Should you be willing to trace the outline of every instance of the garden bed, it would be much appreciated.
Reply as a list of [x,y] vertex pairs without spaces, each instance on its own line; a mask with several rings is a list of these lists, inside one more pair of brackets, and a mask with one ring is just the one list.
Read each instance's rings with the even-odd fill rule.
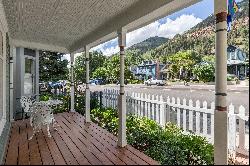
[[[168,123],[165,128],[160,127],[155,121],[144,118],[139,118],[132,115],[128,115],[126,124],[127,126],[127,138],[128,144],[132,145],[135,148],[143,152],[150,157],[164,165],[196,165],[213,164],[213,145],[209,144],[204,137],[189,134],[187,135],[182,133],[181,129],[180,129],[173,124]],[[100,108],[91,110],[91,117],[92,121],[96,123],[101,127],[106,129],[113,134],[117,136],[118,132],[118,115],[116,110],[110,109],[98,109]]]

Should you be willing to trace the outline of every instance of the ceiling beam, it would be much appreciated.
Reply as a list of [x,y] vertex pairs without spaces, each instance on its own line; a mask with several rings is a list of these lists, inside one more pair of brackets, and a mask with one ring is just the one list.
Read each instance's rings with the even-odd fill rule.
[[65,54],[69,53],[68,49],[67,49],[63,47],[52,45],[45,44],[33,42],[29,42],[21,40],[13,39],[12,38],[10,42],[11,44],[12,45],[16,47],[22,47],[26,48],[35,49],[46,51],[56,52],[65,53]]

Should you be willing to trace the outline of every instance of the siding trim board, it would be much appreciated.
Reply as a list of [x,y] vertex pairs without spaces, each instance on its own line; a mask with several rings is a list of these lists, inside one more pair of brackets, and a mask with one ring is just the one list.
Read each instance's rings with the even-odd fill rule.
[[7,23],[5,19],[5,15],[3,9],[3,7],[0,2],[0,30],[1,34],[0,45],[0,59],[2,62],[1,67],[0,74],[2,77],[0,79],[1,85],[0,96],[1,100],[0,109],[1,113],[0,118],[0,163],[1,165],[4,161],[4,157],[6,148],[9,136],[10,126],[11,126],[10,121],[10,115],[9,113],[10,109],[9,90],[10,92],[9,83],[9,78],[10,74],[9,65],[10,49],[8,33],[8,28]]
[[9,139],[9,135],[11,124],[10,122],[6,122],[2,131],[0,138],[0,165],[3,165],[5,159],[4,158],[6,157],[4,157],[7,147],[7,146]]

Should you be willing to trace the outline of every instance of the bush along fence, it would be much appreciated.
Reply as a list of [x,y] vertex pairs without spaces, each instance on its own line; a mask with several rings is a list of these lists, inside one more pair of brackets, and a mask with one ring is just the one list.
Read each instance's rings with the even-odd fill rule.
[[[193,134],[205,137],[209,142],[213,144],[214,132],[214,111],[215,105],[213,101],[210,105],[205,101],[201,103],[198,99],[195,103],[191,100],[182,99],[178,98],[177,99],[168,97],[167,100],[164,101],[162,96],[138,93],[134,93],[130,94],[126,93],[127,114],[133,114],[140,117],[146,117],[150,119],[155,121],[163,127],[164,127],[167,122],[171,122],[176,124],[182,129],[184,133],[193,133]],[[235,156],[235,152],[245,155],[249,156],[249,116],[245,116],[245,109],[242,105],[238,109],[238,113],[235,113],[235,108],[232,104],[229,106],[228,121],[228,134],[229,138],[228,141],[229,147],[228,147],[230,155]],[[106,89],[102,92],[98,93],[98,99],[101,106],[105,108],[110,108],[117,109],[118,104],[118,100],[119,90],[110,89]]]

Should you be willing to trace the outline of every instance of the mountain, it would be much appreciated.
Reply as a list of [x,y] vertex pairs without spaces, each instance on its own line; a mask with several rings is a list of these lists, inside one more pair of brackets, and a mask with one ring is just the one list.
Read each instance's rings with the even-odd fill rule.
[[[149,57],[153,59],[158,58],[161,56],[166,56],[177,53],[179,51],[193,50],[201,55],[215,55],[215,16],[211,15],[189,30],[180,35],[180,34],[175,35],[173,38],[168,40],[164,43],[155,49],[151,49],[145,53],[144,52],[143,58],[144,56],[146,60]],[[236,13],[231,29],[232,29],[228,34],[228,44],[237,46],[242,49],[248,54],[249,52],[249,0],[244,0],[238,3],[240,10]]]
[[159,46],[168,41],[169,39],[162,37],[154,36],[156,37],[151,37],[139,43],[135,44],[128,48],[128,50],[133,51],[131,50],[136,50],[140,52],[140,53],[144,53],[150,50],[154,49]]

